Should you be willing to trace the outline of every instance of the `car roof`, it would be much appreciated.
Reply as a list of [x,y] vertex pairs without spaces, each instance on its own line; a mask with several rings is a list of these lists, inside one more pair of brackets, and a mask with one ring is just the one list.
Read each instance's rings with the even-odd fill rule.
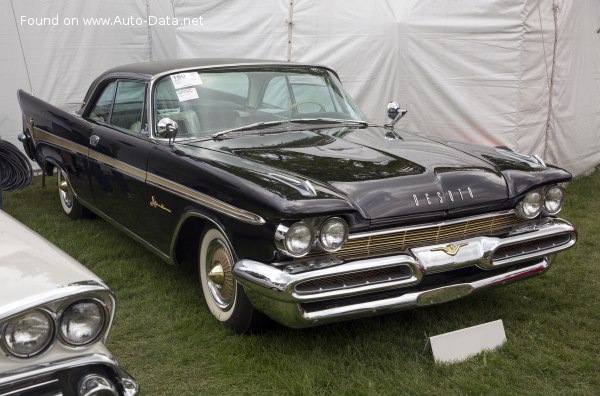
[[150,80],[154,77],[160,75],[181,70],[198,68],[248,66],[290,66],[321,67],[330,71],[339,79],[338,74],[331,68],[324,66],[312,64],[307,64],[278,60],[256,59],[224,58],[191,58],[189,59],[179,59],[132,63],[115,67],[106,71],[96,78],[91,84],[84,98],[84,104],[78,112],[79,114],[83,114],[86,110],[89,103],[99,86],[109,79],[120,78],[132,78],[144,80]]
[[274,65],[275,66],[316,66],[292,62],[262,59],[219,58],[196,58],[194,59],[182,59],[141,62],[123,65],[110,69],[103,73],[100,77],[101,80],[104,76],[117,74],[136,75],[140,78],[149,79],[157,75],[183,69],[196,68],[234,66],[238,65],[249,66]]

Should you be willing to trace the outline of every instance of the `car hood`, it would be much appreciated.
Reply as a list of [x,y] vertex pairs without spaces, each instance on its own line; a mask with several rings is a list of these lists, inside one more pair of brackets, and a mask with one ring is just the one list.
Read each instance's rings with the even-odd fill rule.
[[4,212],[0,210],[0,317],[3,311],[24,301],[30,301],[36,299],[36,297],[50,293],[57,289],[71,284],[90,281],[102,283],[100,279],[94,274],[58,248]]
[[509,197],[506,182],[499,170],[489,162],[459,149],[408,133],[398,133],[394,138],[385,128],[371,127],[366,129],[348,128],[333,128],[317,131],[305,130],[261,135],[252,135],[218,141],[206,141],[186,144],[226,153],[262,166],[263,172],[270,174],[276,173],[298,179],[305,179],[318,186],[327,188],[344,197],[366,218],[379,219],[431,211],[452,210],[480,205],[499,206]]

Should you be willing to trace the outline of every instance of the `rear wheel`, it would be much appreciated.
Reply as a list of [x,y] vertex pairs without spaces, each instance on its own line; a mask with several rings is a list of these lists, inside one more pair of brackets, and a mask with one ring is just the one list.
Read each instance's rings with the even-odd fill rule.
[[200,286],[205,302],[211,313],[220,323],[239,332],[250,332],[260,329],[264,321],[264,316],[253,308],[244,291],[243,287],[236,282],[232,272],[234,261],[232,250],[223,234],[217,229],[211,228],[205,232],[201,242],[198,265]]
[[63,210],[71,219],[79,219],[87,217],[90,217],[91,213],[87,208],[83,207],[74,194],[71,186],[69,183],[64,171],[59,169],[57,173],[57,179],[59,198]]

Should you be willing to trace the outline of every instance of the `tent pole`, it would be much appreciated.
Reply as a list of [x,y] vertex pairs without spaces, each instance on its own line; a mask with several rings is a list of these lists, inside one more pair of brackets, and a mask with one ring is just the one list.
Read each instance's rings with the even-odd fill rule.
[[556,129],[554,117],[553,112],[553,89],[555,72],[556,56],[557,45],[558,35],[558,17],[559,5],[557,1],[553,0],[553,7],[554,35],[552,59],[549,86],[549,95],[548,112],[548,116],[546,124],[546,129],[544,147],[543,158],[547,158],[549,131],[552,122],[551,132],[556,134]]
[[288,6],[288,16],[286,21],[288,26],[288,36],[287,57],[287,61],[291,61],[292,59],[292,36],[293,30],[292,32],[293,24],[293,7],[294,1],[290,0]]

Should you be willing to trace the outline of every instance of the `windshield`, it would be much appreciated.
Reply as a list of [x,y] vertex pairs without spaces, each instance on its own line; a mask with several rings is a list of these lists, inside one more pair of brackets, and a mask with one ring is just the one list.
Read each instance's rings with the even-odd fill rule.
[[337,78],[328,70],[316,67],[277,67],[229,68],[213,71],[198,70],[171,74],[159,79],[154,90],[154,129],[162,118],[168,118],[178,123],[178,139],[202,138],[211,136],[216,133],[258,124],[275,127],[296,120],[316,119],[366,121],[366,118],[343,89]]

